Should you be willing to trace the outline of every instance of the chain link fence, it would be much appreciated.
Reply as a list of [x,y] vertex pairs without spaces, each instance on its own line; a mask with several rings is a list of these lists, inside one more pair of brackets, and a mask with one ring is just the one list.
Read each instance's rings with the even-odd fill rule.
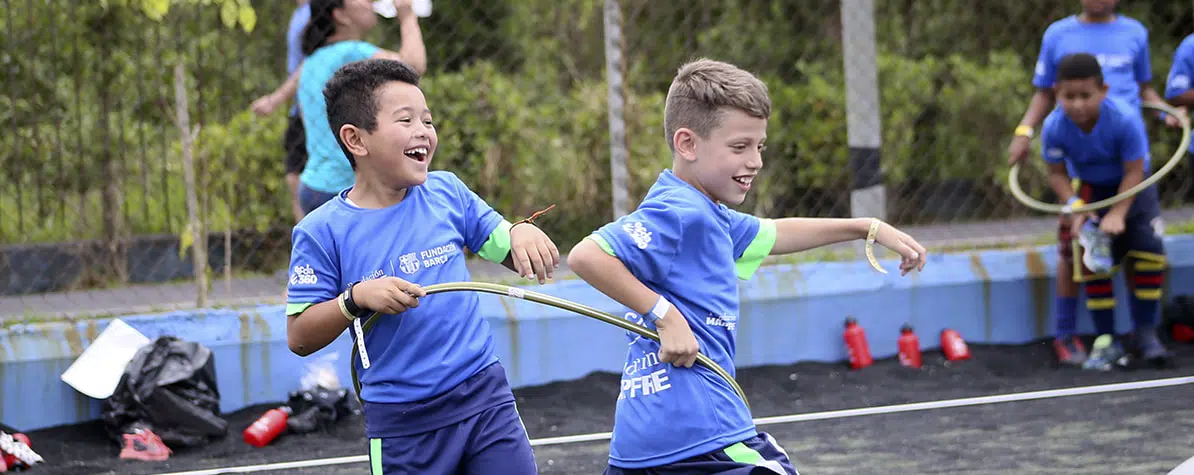
[[[432,15],[419,21],[429,63],[423,84],[441,140],[431,168],[452,170],[503,214],[517,219],[553,203],[558,206],[543,221],[563,251],[616,214],[633,209],[670,158],[661,125],[667,85],[681,63],[700,56],[734,62],[765,79],[774,104],[764,171],[742,210],[769,217],[876,214],[906,228],[934,249],[964,250],[1011,243],[1050,244],[1054,221],[1018,205],[1007,190],[1006,145],[1032,94],[1031,75],[1044,31],[1051,22],[1079,11],[1079,2],[961,2],[942,0],[711,0],[697,3],[636,0],[460,0],[435,2]],[[287,150],[303,143],[287,135],[292,101],[267,116],[252,113],[253,100],[279,87],[287,77],[287,31],[295,1],[253,2],[252,17],[222,4],[175,0],[161,19],[130,2],[77,2],[69,5],[39,0],[0,0],[0,152],[0,316],[29,321],[43,315],[158,310],[175,307],[282,300],[295,210],[286,167]],[[1194,4],[1124,0],[1118,9],[1150,27],[1154,88],[1162,91],[1173,51],[1194,25]],[[1192,170],[1186,162],[1158,185],[1171,223],[1189,218]],[[386,49],[401,50],[399,21],[381,18],[363,39]],[[1178,132],[1149,121],[1155,164],[1168,160],[1180,138]],[[1036,150],[1022,178],[1030,194],[1051,200]],[[204,276],[195,279],[196,249]]]

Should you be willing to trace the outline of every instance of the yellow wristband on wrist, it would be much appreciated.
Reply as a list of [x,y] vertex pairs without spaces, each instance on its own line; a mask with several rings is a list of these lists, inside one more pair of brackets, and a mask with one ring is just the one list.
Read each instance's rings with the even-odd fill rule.
[[1015,128],[1015,136],[1022,136],[1032,138],[1034,134],[1034,130],[1032,127],[1025,125],[1020,125]]

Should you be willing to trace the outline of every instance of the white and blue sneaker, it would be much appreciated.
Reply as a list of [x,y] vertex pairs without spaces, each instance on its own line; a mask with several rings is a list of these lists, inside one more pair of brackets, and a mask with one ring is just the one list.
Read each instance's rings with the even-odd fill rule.
[[1083,369],[1103,371],[1108,371],[1117,366],[1122,367],[1126,365],[1126,353],[1120,342],[1115,339],[1113,335],[1105,334],[1097,337],[1088,358],[1082,364]]
[[1087,220],[1083,225],[1078,236],[1079,244],[1083,249],[1082,263],[1093,273],[1098,274],[1108,273],[1112,270],[1113,264],[1111,238],[1098,230],[1098,222],[1094,220]]

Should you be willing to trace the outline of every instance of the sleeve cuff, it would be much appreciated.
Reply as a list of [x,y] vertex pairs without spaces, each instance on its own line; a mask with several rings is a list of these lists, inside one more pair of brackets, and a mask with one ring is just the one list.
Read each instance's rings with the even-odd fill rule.
[[739,259],[735,263],[736,276],[742,280],[749,280],[754,274],[774,247],[777,237],[777,230],[775,221],[771,219],[760,219],[758,230],[755,237]]
[[477,255],[488,261],[495,263],[500,264],[505,260],[511,249],[510,231],[512,227],[512,223],[503,219],[489,236],[477,253]]

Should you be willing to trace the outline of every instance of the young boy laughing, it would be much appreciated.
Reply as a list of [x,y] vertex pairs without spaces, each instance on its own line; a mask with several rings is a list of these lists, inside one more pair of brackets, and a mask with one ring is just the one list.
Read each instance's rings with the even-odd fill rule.
[[[622,394],[618,397],[607,474],[746,474],[764,468],[783,475],[798,473],[785,452],[771,436],[757,431],[746,404],[725,380],[702,366],[693,366],[699,349],[733,375],[739,314],[738,279],[749,279],[767,255],[792,253],[853,239],[870,238],[902,255],[902,273],[924,268],[925,250],[914,239],[877,219],[759,218],[726,208],[743,202],[763,164],[762,155],[771,105],[766,86],[752,74],[725,62],[698,60],[681,67],[670,88],[665,103],[665,132],[673,159],[672,169],[663,171],[636,211],[602,227],[577,245],[568,256],[569,265],[583,280],[643,318],[640,323],[657,329],[663,344],[631,334]],[[635,391],[633,380],[651,379],[651,391]]]
[[[348,64],[337,71],[324,89],[330,126],[355,172],[355,184],[306,216],[293,230],[292,272],[288,288],[288,342],[292,351],[304,357],[330,344],[351,324],[358,334],[353,364],[359,374],[372,473],[469,474],[537,474],[534,457],[502,365],[498,362],[490,329],[480,314],[477,293],[457,292],[425,297],[421,285],[470,280],[463,249],[543,282],[558,264],[558,251],[550,239],[530,222],[509,223],[449,171],[428,172],[438,140],[426,100],[418,85],[419,76],[409,65],[390,59],[370,59]],[[379,313],[371,330],[361,338],[360,318],[371,312]]]

